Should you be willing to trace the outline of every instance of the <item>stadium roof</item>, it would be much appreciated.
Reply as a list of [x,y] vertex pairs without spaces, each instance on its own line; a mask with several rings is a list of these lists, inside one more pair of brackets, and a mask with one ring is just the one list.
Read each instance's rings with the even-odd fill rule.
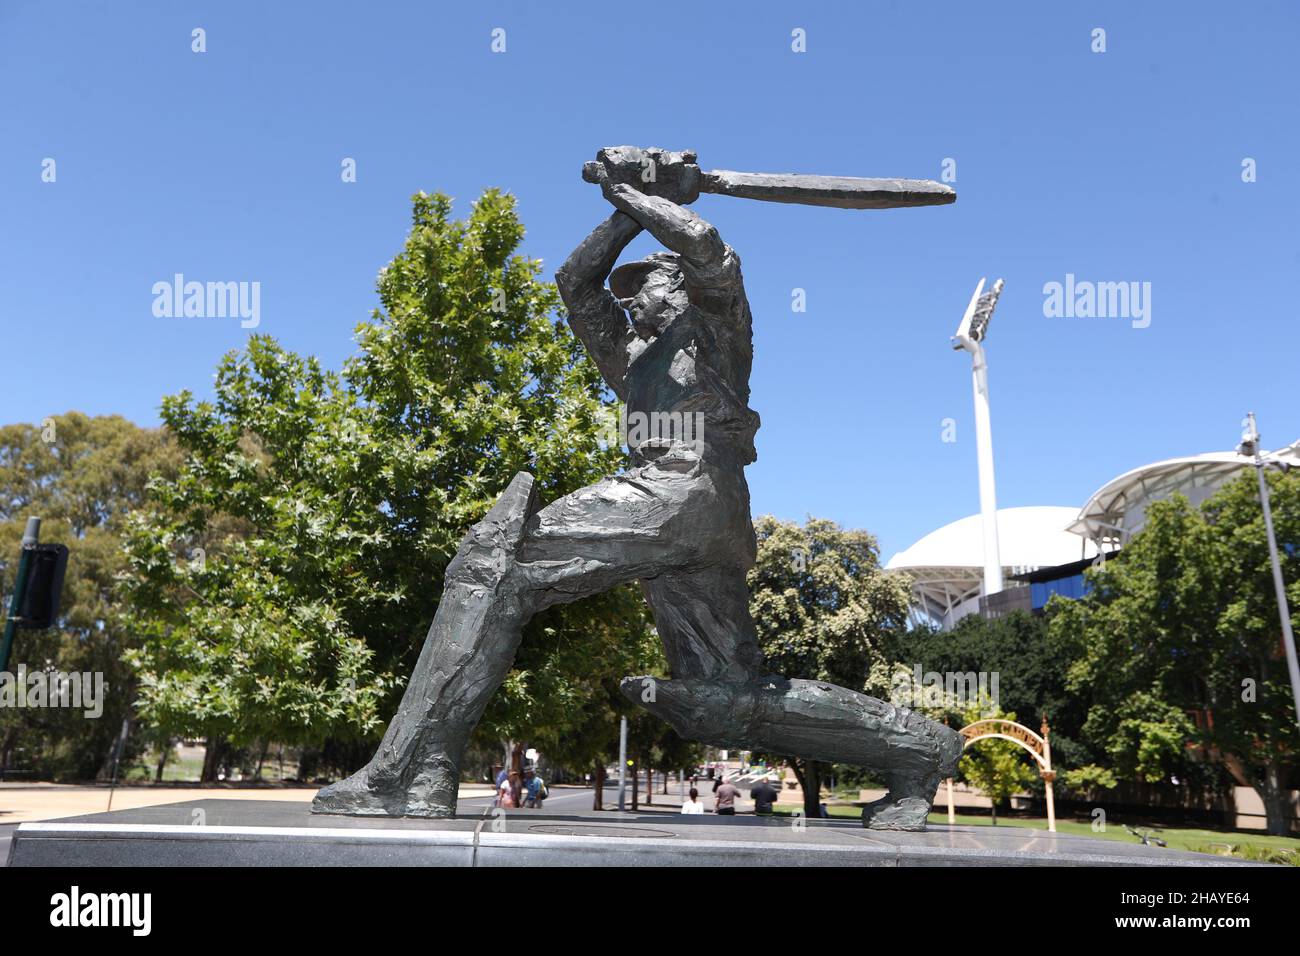
[[[929,533],[907,549],[894,555],[886,565],[886,570],[909,573],[914,579],[914,597],[924,615],[946,626],[966,612],[979,596],[983,573],[983,533],[981,517],[977,514],[958,520]],[[997,512],[1000,557],[1007,575],[1064,564],[1095,556],[1097,552],[1091,541],[1084,541],[1065,530],[1078,513],[1075,508],[1058,506],[1032,506],[1001,509]]]
[[[1136,468],[1113,479],[1092,495],[1073,519],[1067,523],[1068,530],[1091,541],[1122,545],[1145,524],[1146,509],[1152,501],[1165,499],[1181,492],[1194,505],[1199,505],[1251,462],[1235,452],[1212,452],[1203,454],[1169,459]],[[1264,455],[1289,466],[1300,465],[1300,440],[1289,447]]]

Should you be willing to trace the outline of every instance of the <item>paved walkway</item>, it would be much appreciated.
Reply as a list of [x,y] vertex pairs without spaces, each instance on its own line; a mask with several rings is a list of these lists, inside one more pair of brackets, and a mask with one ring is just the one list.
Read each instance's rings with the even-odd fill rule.
[[[129,810],[203,799],[310,802],[319,787],[157,786],[121,786],[111,789],[107,786],[0,782],[0,826],[115,810]],[[662,793],[662,778],[656,781],[653,803],[647,804],[643,777],[640,795],[640,812],[680,813],[682,801],[677,781],[670,778],[667,795]],[[559,786],[551,788],[554,797],[564,795],[565,799],[548,805],[574,810],[590,807],[591,788]],[[485,784],[461,784],[458,798],[474,809],[488,805],[493,794],[492,788]],[[702,778],[697,785],[706,813],[712,814],[714,809],[713,782]],[[607,780],[603,802],[608,810],[617,809],[617,780]],[[748,799],[749,789],[743,786],[735,804],[738,814],[753,813],[753,803]],[[626,806],[631,808],[631,783],[629,779],[626,794]]]
[[[55,820],[65,817],[120,810],[132,810],[198,800],[269,801],[306,804],[311,801],[319,787],[157,786],[125,786],[111,789],[107,786],[42,783],[4,782],[0,784],[0,866],[5,865],[12,829],[19,823]],[[593,790],[580,786],[553,786],[547,809],[563,812],[590,811]],[[641,812],[678,815],[681,805],[677,783],[674,778],[669,785],[669,795],[662,794],[662,780],[658,781],[653,804],[647,805],[641,790]],[[493,790],[488,784],[462,784],[459,791],[462,812],[480,812],[491,804]],[[610,812],[617,809],[617,781],[607,781],[603,803]],[[713,809],[712,781],[700,780],[700,797],[710,815]],[[742,797],[736,800],[738,814],[752,813],[753,805],[746,797],[749,791],[742,789]],[[631,806],[630,780],[627,792],[627,807]]]
[[[297,787],[201,787],[145,786],[119,787],[110,790],[108,786],[15,783],[0,783],[0,825],[56,819],[62,817],[107,811],[111,810],[127,810],[202,799],[310,802],[319,788],[315,786]],[[476,797],[491,793],[489,786],[468,784],[460,787],[460,798]]]

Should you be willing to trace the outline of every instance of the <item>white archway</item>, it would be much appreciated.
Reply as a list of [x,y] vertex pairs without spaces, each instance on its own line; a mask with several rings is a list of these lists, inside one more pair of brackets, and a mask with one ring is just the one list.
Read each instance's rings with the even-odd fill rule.
[[[1049,832],[1056,832],[1053,784],[1056,772],[1052,768],[1049,735],[1050,730],[1045,717],[1041,727],[1041,735],[1018,723],[1000,718],[977,720],[958,731],[965,739],[967,745],[983,739],[1002,739],[1011,741],[1025,750],[1034,758],[1045,785],[1045,793]],[[947,782],[949,824],[955,823],[953,781],[951,776]]]

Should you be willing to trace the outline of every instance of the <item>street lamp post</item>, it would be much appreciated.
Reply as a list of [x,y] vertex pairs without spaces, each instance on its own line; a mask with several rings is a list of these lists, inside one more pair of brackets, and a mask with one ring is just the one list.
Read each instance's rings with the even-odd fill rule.
[[1273,526],[1269,494],[1265,473],[1266,460],[1259,447],[1259,437],[1254,414],[1250,412],[1247,417],[1238,453],[1252,458],[1257,472],[1262,510],[1281,622],[1284,646],[1298,724],[1300,724],[1300,667],[1298,663],[1284,581]]
[[954,350],[964,350],[971,353],[980,501],[983,529],[984,574],[983,591],[985,597],[1001,591],[1003,585],[996,513],[996,495],[992,446],[986,356],[982,345],[995,306],[1003,287],[1003,279],[998,279],[988,293],[983,293],[985,279],[980,279],[953,340]]
[[0,638],[0,671],[7,671],[16,632],[20,622],[20,615],[28,587],[32,561],[31,557],[39,542],[41,519],[37,517],[29,517],[26,523],[11,601],[2,638]]
[[627,757],[627,745],[628,725],[626,715],[620,718],[619,751],[618,803],[618,809],[621,813],[625,808]]

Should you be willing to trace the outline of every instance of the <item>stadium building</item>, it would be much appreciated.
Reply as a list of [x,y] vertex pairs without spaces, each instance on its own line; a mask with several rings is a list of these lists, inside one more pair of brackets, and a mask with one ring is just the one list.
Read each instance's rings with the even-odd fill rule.
[[[983,564],[982,523],[977,513],[936,529],[888,560],[887,571],[909,574],[913,580],[913,621],[948,629],[969,613],[982,612],[991,618],[1019,609],[1040,613],[1053,593],[1077,599],[1087,592],[1082,572],[1102,556],[1117,552],[1142,528],[1150,503],[1180,494],[1197,506],[1252,463],[1235,452],[1216,452],[1155,462],[1129,471],[1104,484],[1081,508],[1050,506],[1004,508],[996,510],[1000,557],[1006,584],[1000,593],[982,596]],[[1299,441],[1269,457],[1289,467],[1300,466]]]

